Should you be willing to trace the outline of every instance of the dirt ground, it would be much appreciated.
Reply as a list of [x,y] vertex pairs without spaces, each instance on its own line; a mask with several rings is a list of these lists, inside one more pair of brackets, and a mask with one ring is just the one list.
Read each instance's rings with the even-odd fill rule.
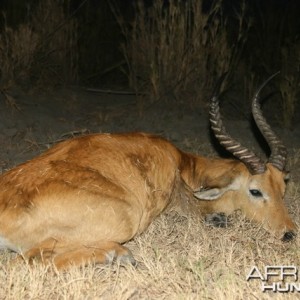
[[[143,131],[162,135],[184,150],[189,151],[197,152],[203,155],[212,155],[207,153],[207,148],[202,146],[212,144],[211,151],[218,150],[220,155],[227,155],[212,137],[209,127],[207,109],[199,108],[176,107],[160,103],[150,104],[145,104],[143,108],[138,104],[138,99],[133,95],[124,95],[93,92],[83,88],[73,88],[39,94],[30,95],[17,90],[10,92],[9,98],[0,95],[0,139],[2,147],[0,158],[2,170],[9,168],[31,158],[48,148],[53,144],[76,135],[98,132],[122,132]],[[263,157],[268,150],[265,143],[257,130],[245,116],[234,116],[239,120],[229,119],[224,115],[225,124],[229,133],[234,137]],[[300,123],[292,131],[276,127],[274,129],[290,151],[300,147]]]

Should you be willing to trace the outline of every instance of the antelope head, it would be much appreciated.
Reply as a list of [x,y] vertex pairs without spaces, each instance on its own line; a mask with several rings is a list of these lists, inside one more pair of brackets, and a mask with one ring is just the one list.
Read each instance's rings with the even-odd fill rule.
[[217,209],[225,212],[230,208],[232,211],[237,210],[241,210],[246,217],[259,223],[263,224],[265,229],[286,241],[292,240],[295,235],[294,231],[296,227],[290,218],[284,203],[284,196],[288,177],[288,173],[285,169],[287,154],[286,148],[274,133],[262,114],[259,101],[259,96],[261,91],[265,86],[277,73],[266,80],[259,88],[255,94],[252,101],[252,112],[255,122],[270,148],[271,154],[266,163],[265,163],[251,151],[232,138],[227,132],[223,124],[219,110],[219,102],[218,98],[221,85],[224,78],[221,79],[211,100],[210,111],[210,119],[211,127],[217,139],[223,147],[241,161],[241,163],[234,164],[229,173],[224,174],[225,177],[230,179],[225,187],[209,189],[202,191],[196,192],[195,196],[200,199],[221,201]]

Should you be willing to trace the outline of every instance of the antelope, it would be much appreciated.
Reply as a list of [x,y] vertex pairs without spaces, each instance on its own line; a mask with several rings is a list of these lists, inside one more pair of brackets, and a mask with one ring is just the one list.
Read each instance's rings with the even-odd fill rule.
[[252,114],[257,125],[271,148],[271,154],[266,164],[251,151],[232,138],[225,130],[219,110],[220,81],[211,99],[210,110],[210,123],[216,139],[238,159],[207,158],[181,151],[164,138],[146,133],[90,134],[61,142],[39,156],[12,169],[1,175],[0,180],[0,249],[9,249],[20,254],[21,257],[30,262],[34,259],[46,264],[52,264],[58,269],[66,269],[72,265],[78,266],[90,263],[109,263],[113,261],[135,264],[135,260],[130,251],[123,244],[143,232],[156,217],[168,208],[180,207],[184,210],[197,216],[203,216],[217,226],[223,226],[226,222],[226,218],[236,210],[240,210],[246,217],[259,223],[270,232],[285,241],[294,239],[296,226],[289,216],[283,200],[286,186],[287,173],[285,169],[287,152],[285,146],[281,143],[263,117],[259,102],[260,92],[273,76],[271,76],[255,93],[252,103]]

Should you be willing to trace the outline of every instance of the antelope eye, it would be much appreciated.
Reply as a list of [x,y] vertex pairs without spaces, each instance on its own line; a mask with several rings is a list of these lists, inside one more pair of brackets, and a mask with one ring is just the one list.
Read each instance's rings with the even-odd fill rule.
[[260,190],[254,189],[250,189],[249,192],[250,190],[250,194],[254,197],[263,197],[263,196]]

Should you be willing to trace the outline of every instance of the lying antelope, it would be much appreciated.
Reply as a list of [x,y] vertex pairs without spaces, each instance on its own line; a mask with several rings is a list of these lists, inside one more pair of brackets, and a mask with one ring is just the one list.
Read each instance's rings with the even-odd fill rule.
[[220,226],[226,221],[226,216],[240,209],[245,216],[262,224],[268,230],[286,241],[293,239],[295,226],[291,220],[284,205],[285,181],[287,174],[284,170],[286,159],[286,150],[263,118],[258,100],[260,92],[271,78],[269,78],[258,90],[253,99],[252,107],[253,115],[257,125],[270,146],[272,153],[266,165],[252,152],[238,143],[227,134],[220,118],[218,99],[220,83],[211,101],[210,110],[210,122],[216,137],[224,147],[240,160],[207,158],[183,152],[163,138],[143,133],[119,134],[94,134],[67,140],[58,144],[41,155],[8,171],[0,177],[0,248],[8,248],[21,254],[26,259],[38,258],[44,262],[53,262],[58,269],[67,268],[70,264],[77,265],[91,263],[107,263],[115,259],[121,262],[136,263],[130,252],[123,244],[144,231],[155,218],[168,207],[180,206],[187,211],[199,215],[203,215]]

